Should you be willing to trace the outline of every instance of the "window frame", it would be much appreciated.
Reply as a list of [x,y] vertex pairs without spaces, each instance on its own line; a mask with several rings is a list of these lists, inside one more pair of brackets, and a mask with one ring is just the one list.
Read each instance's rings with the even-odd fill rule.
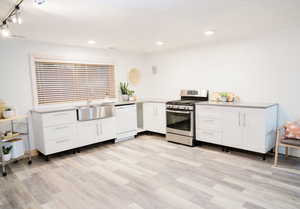
[[[32,99],[33,107],[40,107],[57,106],[66,104],[70,105],[74,104],[79,104],[85,101],[86,100],[67,102],[50,103],[46,104],[39,104],[38,95],[37,85],[36,68],[36,62],[60,62],[65,63],[80,64],[101,65],[113,65],[114,76],[115,86],[115,98],[111,98],[108,100],[113,102],[117,101],[118,95],[118,77],[116,71],[117,73],[117,65],[109,58],[103,58],[98,60],[100,61],[85,60],[73,59],[62,57],[47,56],[43,55],[44,56],[38,55],[30,55],[30,63],[31,67],[30,67],[32,95]],[[93,99],[93,102],[99,102],[108,101],[107,99]]]

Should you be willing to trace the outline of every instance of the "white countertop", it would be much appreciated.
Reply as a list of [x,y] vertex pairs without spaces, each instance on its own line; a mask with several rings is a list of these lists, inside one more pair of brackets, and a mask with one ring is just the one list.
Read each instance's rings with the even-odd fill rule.
[[[44,107],[38,107],[31,110],[32,112],[41,113],[62,112],[61,111],[75,110],[79,106],[85,106],[83,105],[70,105],[68,106],[58,106],[48,107],[50,106]],[[165,103],[169,100],[159,99],[140,99],[142,100],[130,101],[124,101],[110,102],[113,103],[117,106],[118,105],[127,105],[139,103],[144,103],[148,102],[155,103]],[[95,103],[96,104],[102,104],[100,103]],[[102,102],[105,103],[109,103],[107,102]],[[92,106],[94,103],[91,104]]]
[[207,101],[203,102],[197,102],[196,105],[202,105],[219,106],[237,107],[252,108],[267,108],[278,105],[277,103],[255,103],[237,102],[218,102],[210,101]]

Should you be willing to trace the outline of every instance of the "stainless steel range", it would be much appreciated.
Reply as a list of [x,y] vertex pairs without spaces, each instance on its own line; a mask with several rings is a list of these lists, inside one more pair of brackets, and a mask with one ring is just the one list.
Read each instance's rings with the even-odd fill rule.
[[208,101],[208,90],[201,89],[199,90],[181,90],[181,100],[171,101],[167,102],[166,114],[167,116],[167,131],[166,138],[167,136],[167,141],[174,142],[190,146],[194,146],[195,136],[195,103],[199,101]]

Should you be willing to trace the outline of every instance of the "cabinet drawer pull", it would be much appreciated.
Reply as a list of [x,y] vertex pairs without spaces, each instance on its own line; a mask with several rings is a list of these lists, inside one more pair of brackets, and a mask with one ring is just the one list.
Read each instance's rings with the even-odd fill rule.
[[56,141],[57,144],[62,143],[69,141],[71,140],[69,139],[66,139],[62,140]]
[[64,126],[62,127],[57,127],[54,129],[59,130],[68,128],[68,126]]
[[213,123],[215,121],[213,120],[203,120],[203,122]]
[[55,117],[65,116],[69,114],[68,113],[57,113],[52,115]]

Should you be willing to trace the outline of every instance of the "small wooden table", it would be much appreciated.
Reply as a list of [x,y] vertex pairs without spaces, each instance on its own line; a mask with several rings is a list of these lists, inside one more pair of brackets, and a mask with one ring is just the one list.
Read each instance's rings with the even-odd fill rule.
[[[0,137],[0,150],[1,162],[0,162],[2,169],[2,175],[5,176],[7,175],[6,169],[6,165],[7,165],[12,162],[26,157],[28,158],[28,164],[30,165],[32,162],[31,149],[30,144],[29,129],[28,116],[26,115],[20,115],[7,119],[0,119],[0,126],[1,124],[10,123],[11,125],[11,131],[13,134],[12,136]],[[23,144],[27,144],[27,149],[25,149],[25,151],[24,155],[16,159],[12,159],[9,161],[4,161],[3,157],[3,146],[8,143],[20,136],[23,136],[26,135],[27,141],[28,142]],[[15,121],[19,121],[21,120],[25,120],[26,122],[26,132],[24,133],[20,133],[14,132],[14,123]]]

